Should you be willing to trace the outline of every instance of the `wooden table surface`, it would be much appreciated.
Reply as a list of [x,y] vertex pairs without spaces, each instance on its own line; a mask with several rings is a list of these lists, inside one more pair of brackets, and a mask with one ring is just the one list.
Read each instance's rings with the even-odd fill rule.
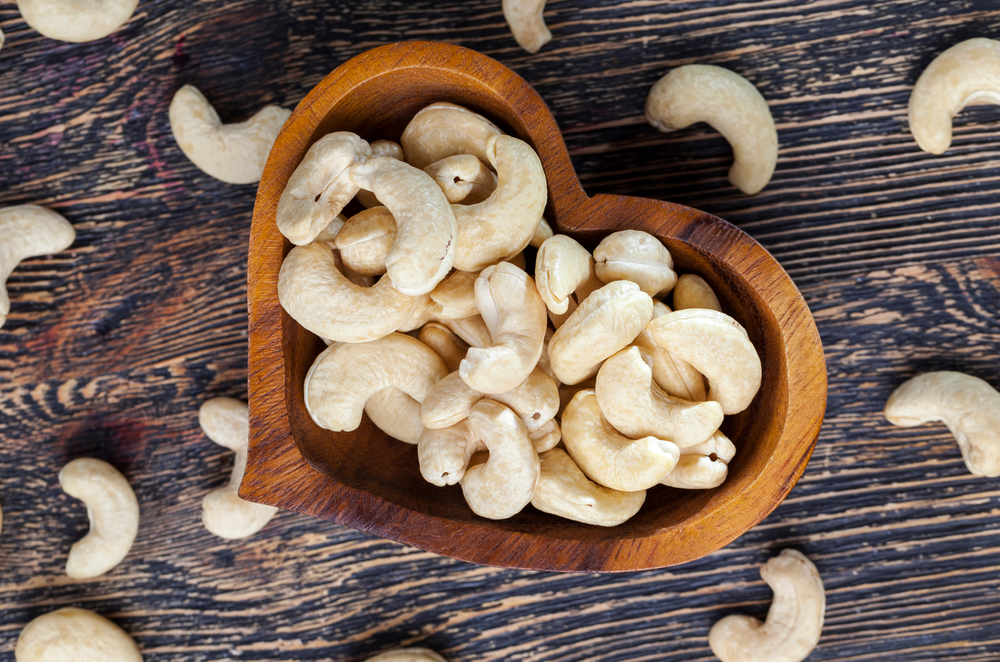
[[[0,659],[9,660],[19,631],[30,619],[61,606],[84,606],[113,618],[140,642],[147,660],[357,660],[399,645],[429,645],[453,661],[712,660],[706,634],[717,618],[739,611],[763,617],[772,596],[757,569],[783,547],[799,548],[817,564],[828,590],[825,632],[810,660],[1000,660],[1000,480],[971,477],[944,426],[895,429],[880,414],[889,392],[916,372],[939,369],[963,370],[1000,386],[1000,109],[990,106],[967,109],[956,122],[954,146],[942,157],[920,152],[907,129],[906,106],[912,83],[936,54],[964,38],[1000,35],[1000,8],[986,0],[690,0],[551,0],[545,14],[555,39],[534,57],[518,49],[503,21],[499,0],[207,0],[144,0],[126,27],[98,43],[68,44],[47,40],[26,26],[10,0],[0,4],[0,25],[8,39],[0,54],[0,204],[40,203],[64,213],[79,233],[69,252],[25,262],[9,280],[13,310],[0,335],[0,495],[5,517],[0,542]],[[186,82],[199,86],[226,120],[241,120],[268,101],[292,107],[331,69],[367,48],[405,38],[455,42],[493,56],[522,74],[552,107],[587,191],[642,195],[697,206],[734,222],[769,249],[798,283],[816,318],[827,354],[830,386],[826,422],[812,461],[788,500],[756,528],[710,557],[673,569],[621,575],[566,575],[499,570],[460,563],[300,515],[282,513],[250,541],[228,542],[211,536],[200,523],[201,497],[227,480],[232,458],[201,435],[195,415],[201,402],[215,396],[245,397],[247,368],[245,265],[255,186],[228,186],[201,173],[180,153],[170,133],[167,110],[173,91]],[[781,157],[771,185],[755,197],[740,195],[725,179],[732,155],[724,139],[703,124],[669,136],[647,126],[641,111],[650,86],[674,66],[695,62],[721,64],[749,77],[768,99],[778,127]],[[87,529],[85,509],[58,488],[57,470],[79,455],[108,459],[128,476],[142,505],[142,525],[132,552],[118,568],[97,581],[73,582],[63,573],[67,550]]]

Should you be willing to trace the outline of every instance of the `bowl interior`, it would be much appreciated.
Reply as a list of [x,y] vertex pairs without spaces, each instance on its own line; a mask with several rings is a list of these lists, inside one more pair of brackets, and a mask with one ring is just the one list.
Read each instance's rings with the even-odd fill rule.
[[[806,320],[778,318],[774,298],[802,300],[784,272],[757,243],[731,225],[701,212],[658,201],[612,196],[587,197],[579,186],[552,116],[531,88],[506,69],[521,84],[501,86],[477,68],[417,64],[339,81],[334,74],[303,101],[283,131],[264,176],[278,193],[310,145],[330,131],[353,131],[368,140],[397,139],[412,116],[429,102],[448,101],[476,110],[537,149],[547,173],[550,195],[546,216],[557,231],[572,235],[592,250],[605,235],[620,229],[642,229],[659,237],[672,253],[678,271],[699,274],[712,285],[726,310],[744,326],[762,358],[763,386],[748,410],[726,418],[723,430],[738,446],[726,483],[714,490],[688,491],[658,486],[648,491],[646,503],[634,518],[615,528],[588,526],[539,512],[529,507],[509,520],[491,521],[474,516],[465,503],[459,486],[438,488],[422,480],[415,447],[387,437],[365,417],[359,429],[341,434],[322,430],[311,421],[303,402],[303,380],[324,344],[282,311],[263,317],[280,327],[282,369],[269,388],[280,388],[290,436],[301,456],[351,503],[303,505],[303,499],[262,498],[259,476],[243,484],[245,496],[321,515],[361,529],[458,558],[501,565],[550,569],[620,570],[672,565],[705,555],[734,539],[772,510],[796,481],[810,455],[820,425],[813,414],[803,421],[802,434],[790,445],[786,429],[790,413],[788,324],[802,324],[805,334],[816,332],[803,302]],[[287,241],[271,239],[251,246],[251,264],[257,253],[268,252],[272,270],[291,247]],[[258,237],[258,221],[273,224],[273,200],[261,200],[266,188],[262,182],[253,236]],[[251,287],[251,373],[256,371],[254,328],[260,321]],[[254,456],[255,423],[253,414],[250,476],[265,458]],[[335,491],[312,491],[315,500],[332,499]],[[270,489],[287,493],[298,488],[285,484]],[[254,380],[251,376],[251,410],[255,407]],[[804,350],[816,354],[818,338]],[[470,537],[456,549],[454,537]],[[825,367],[820,414],[825,398]]]

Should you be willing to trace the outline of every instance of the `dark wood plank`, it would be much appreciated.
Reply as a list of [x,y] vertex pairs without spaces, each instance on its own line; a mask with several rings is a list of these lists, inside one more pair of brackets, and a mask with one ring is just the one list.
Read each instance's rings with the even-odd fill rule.
[[[1000,169],[995,107],[969,108],[956,122],[955,145],[941,158],[920,153],[907,130],[908,89],[935,54],[963,38],[998,35],[1000,11],[987,1],[901,0],[614,2],[550,0],[546,15],[555,39],[535,57],[517,49],[493,0],[334,3],[288,0],[185,3],[153,0],[119,34],[93,44],[56,44],[27,29],[12,2],[0,6],[7,42],[0,54],[0,205],[30,202],[54,206],[75,224],[79,240],[67,254],[27,262],[10,280],[13,313],[0,334],[0,495],[6,517],[0,540],[0,650],[8,651],[28,619],[63,604],[92,607],[121,623],[143,646],[147,661],[358,659],[401,643],[430,645],[455,660],[711,660],[705,637],[713,621],[736,610],[763,616],[771,594],[757,575],[760,564],[783,546],[795,546],[815,560],[828,587],[827,626],[812,660],[996,660],[1000,655],[1000,488],[996,481],[970,477],[944,427],[893,429],[879,414],[891,389],[920,370],[962,369],[1000,386],[1000,197],[995,192]],[[764,244],[795,278],[816,316],[827,354],[830,384],[827,421],[813,460],[789,498],[763,524],[707,559],[671,570],[607,576],[554,575],[495,570],[462,564],[297,515],[282,512],[258,537],[238,544],[215,539],[200,526],[199,499],[226,479],[231,459],[200,435],[195,417],[199,402],[218,395],[245,396],[246,365],[245,262],[254,187],[230,187],[199,173],[173,144],[165,114],[171,95],[183,82],[198,84],[227,119],[241,119],[267,101],[292,106],[334,66],[374,45],[415,38],[456,42],[496,57],[530,81],[554,111],[586,190],[669,199],[705,209],[733,221]],[[647,89],[673,65],[707,61],[732,67],[759,85],[778,121],[782,156],[773,182],[758,196],[745,197],[728,186],[729,149],[704,125],[666,136],[645,125],[641,112]],[[87,526],[82,505],[61,494],[55,475],[64,462],[84,453],[106,458],[127,473],[144,507],[139,540],[124,564],[104,579],[76,584],[61,574],[67,549]]]

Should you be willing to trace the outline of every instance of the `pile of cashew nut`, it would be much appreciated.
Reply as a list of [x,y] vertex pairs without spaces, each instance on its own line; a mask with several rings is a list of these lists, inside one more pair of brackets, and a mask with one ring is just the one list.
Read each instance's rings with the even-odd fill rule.
[[[711,489],[723,483],[736,447],[719,429],[724,416],[745,410],[761,385],[761,362],[741,324],[723,312],[711,287],[699,276],[675,273],[671,254],[656,237],[633,229],[610,234],[592,252],[567,235],[554,234],[542,217],[547,198],[545,174],[533,148],[466,108],[440,101],[420,110],[403,132],[399,145],[388,141],[367,142],[354,133],[334,132],[316,141],[292,175],[277,205],[276,224],[293,245],[279,272],[278,299],[291,317],[329,344],[309,369],[304,386],[305,406],[316,425],[332,431],[356,430],[365,414],[389,436],[417,446],[421,475],[437,486],[460,484],[469,507],[490,520],[512,517],[527,506],[577,521],[604,526],[619,525],[640,510],[647,489],[660,484],[685,489]],[[341,213],[357,197],[359,210],[347,219]],[[659,300],[672,293],[675,311]],[[534,279],[524,268],[532,256]]]

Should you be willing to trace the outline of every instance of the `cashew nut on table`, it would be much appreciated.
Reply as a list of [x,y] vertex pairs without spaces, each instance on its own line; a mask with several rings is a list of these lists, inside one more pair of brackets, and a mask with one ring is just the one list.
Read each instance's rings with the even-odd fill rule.
[[35,618],[19,634],[14,653],[16,662],[142,662],[142,655],[134,640],[121,628],[107,619],[91,611],[77,608],[62,608]]
[[45,37],[66,42],[87,42],[102,39],[119,29],[130,19],[137,7],[139,0],[17,0],[18,8],[25,22]]
[[[355,134],[336,132],[318,139],[289,180],[277,212],[277,225],[293,243],[277,279],[279,300],[290,317],[329,345],[315,360],[303,383],[306,408],[316,425],[333,432],[356,430],[365,415],[389,437],[416,446],[418,470],[434,486],[459,485],[472,512],[489,519],[511,518],[529,504],[546,513],[597,526],[617,526],[637,513],[651,489],[711,490],[725,482],[737,447],[720,429],[725,415],[749,407],[763,379],[760,360],[746,330],[723,311],[719,298],[703,278],[677,271],[670,251],[658,237],[634,229],[611,233],[592,252],[575,239],[558,233],[541,217],[547,203],[547,183],[538,156],[527,143],[506,134],[486,118],[456,104],[437,102],[422,109],[406,127],[398,144],[383,139],[370,144]],[[375,194],[373,199],[351,202],[363,190]],[[350,204],[357,212],[348,219],[339,214]],[[676,312],[658,298],[672,295]],[[533,278],[523,269],[534,260]]]
[[405,648],[379,654],[369,658],[367,662],[447,662],[446,659],[436,652],[425,648]]
[[547,0],[503,0],[502,7],[505,19],[517,43],[525,50],[532,54],[536,53],[551,40],[552,36],[544,21],[543,12]]

